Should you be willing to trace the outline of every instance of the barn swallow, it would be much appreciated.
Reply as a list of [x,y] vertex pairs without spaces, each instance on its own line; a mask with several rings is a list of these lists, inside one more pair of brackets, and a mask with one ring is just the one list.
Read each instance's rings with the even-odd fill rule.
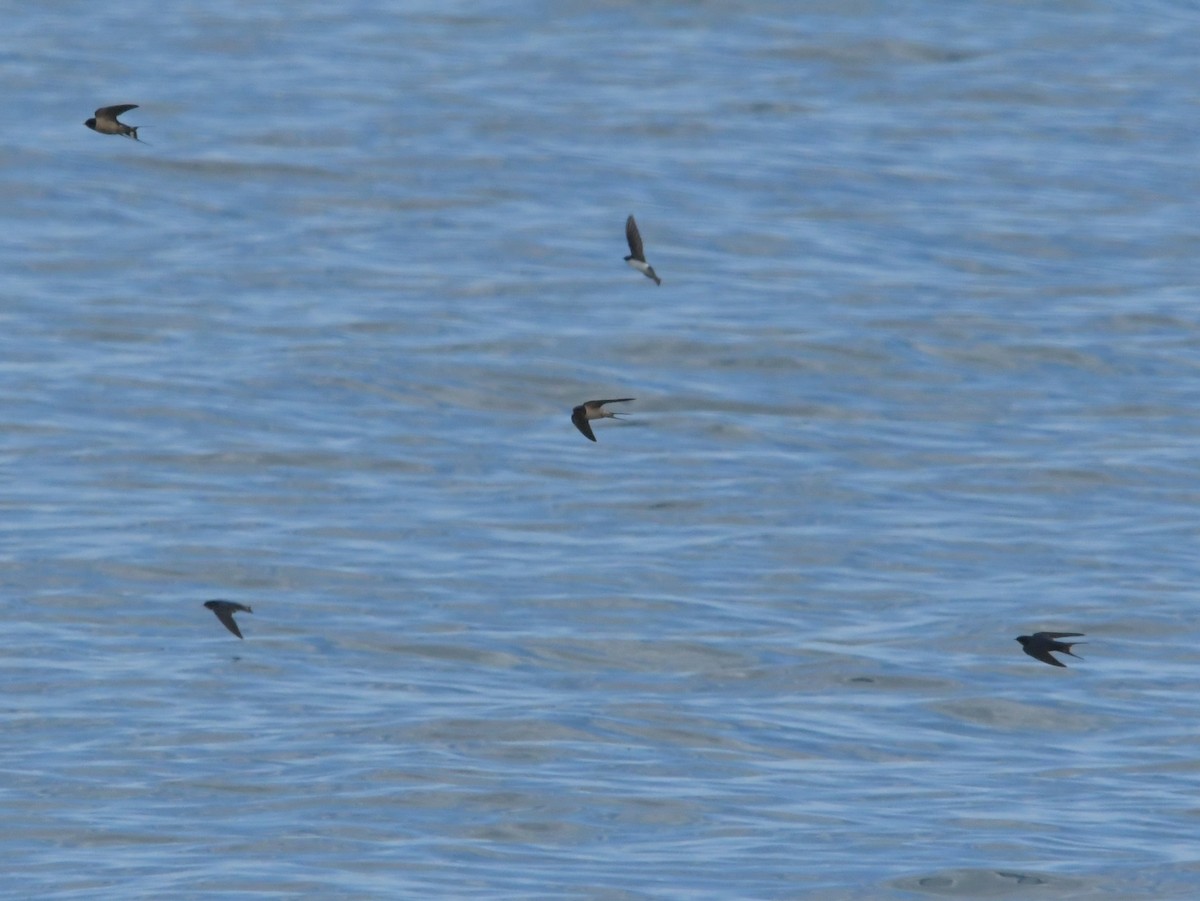
[[103,134],[123,135],[140,142],[137,133],[139,127],[133,127],[117,121],[118,116],[138,107],[138,104],[124,104],[100,108],[95,111],[95,117],[87,119],[84,124],[93,130]]
[[244,638],[233,616],[235,612],[253,613],[251,607],[238,603],[225,600],[211,600],[204,603],[204,606],[212,611],[226,628],[240,639]]
[[633,268],[637,270],[647,277],[655,281],[656,285],[661,285],[661,280],[645,259],[642,239],[633,215],[631,213],[626,220],[626,234],[630,255],[624,257],[625,261]]
[[585,437],[594,442],[596,440],[588,420],[607,418],[618,418],[616,414],[602,409],[605,404],[620,402],[629,402],[635,400],[634,398],[625,398],[623,399],[591,400],[573,408],[571,417],[571,421]]
[[1070,637],[1082,637],[1084,633],[1038,632],[1030,636],[1020,636],[1015,639],[1022,645],[1024,653],[1048,664],[1059,667],[1065,667],[1064,663],[1050,655],[1051,651],[1064,653],[1079,659],[1084,659],[1072,653],[1071,648],[1079,643],[1073,642],[1069,643],[1057,641],[1056,639]]

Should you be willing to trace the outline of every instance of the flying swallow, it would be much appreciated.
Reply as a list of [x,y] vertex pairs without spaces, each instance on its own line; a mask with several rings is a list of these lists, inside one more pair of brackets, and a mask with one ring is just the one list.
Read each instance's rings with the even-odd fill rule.
[[138,107],[138,104],[124,104],[100,108],[95,111],[95,117],[87,119],[84,124],[93,130],[103,134],[123,135],[140,142],[137,133],[139,127],[133,127],[117,121],[118,116]]
[[1064,653],[1079,659],[1084,659],[1072,653],[1071,649],[1077,642],[1060,642],[1055,639],[1070,637],[1082,637],[1084,633],[1038,632],[1030,636],[1020,636],[1015,639],[1022,645],[1024,653],[1048,664],[1059,667],[1065,667],[1064,663],[1050,655],[1051,651]]
[[637,270],[647,277],[655,281],[656,285],[661,285],[661,280],[645,259],[642,239],[633,215],[631,213],[626,220],[626,236],[631,255],[623,257],[629,266]]
[[253,613],[251,607],[238,603],[225,600],[211,600],[204,603],[204,607],[212,611],[223,625],[239,639],[244,638],[233,616],[235,612]]
[[585,437],[594,442],[596,440],[588,420],[607,418],[618,418],[616,414],[602,409],[605,404],[620,402],[629,402],[635,400],[634,398],[625,398],[621,399],[591,400],[572,408],[571,421]]

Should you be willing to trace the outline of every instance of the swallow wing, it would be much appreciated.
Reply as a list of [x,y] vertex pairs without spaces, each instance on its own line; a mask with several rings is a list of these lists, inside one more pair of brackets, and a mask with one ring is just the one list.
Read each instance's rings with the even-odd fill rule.
[[1038,660],[1054,666],[1065,668],[1065,664],[1050,655],[1049,651],[1043,648],[1030,648],[1027,644],[1024,648],[1025,653]]
[[138,107],[138,104],[124,104],[97,109],[95,113],[96,119],[101,119],[106,118],[115,120],[118,116]]
[[583,406],[590,407],[600,407],[608,404],[622,402],[630,402],[636,400],[633,398],[623,398],[621,399],[610,399],[589,401]]
[[244,638],[237,624],[233,617],[233,613],[230,609],[224,608],[217,608],[213,610],[217,617],[226,628],[240,639]]
[[1084,633],[1047,632],[1037,632],[1034,637],[1039,637],[1053,640],[1068,637],[1084,637]]
[[584,404],[573,408],[571,417],[571,421],[582,434],[595,443],[596,439],[588,421]]
[[626,223],[626,237],[632,258],[641,262],[645,262],[642,238],[641,237],[633,215],[628,216]]

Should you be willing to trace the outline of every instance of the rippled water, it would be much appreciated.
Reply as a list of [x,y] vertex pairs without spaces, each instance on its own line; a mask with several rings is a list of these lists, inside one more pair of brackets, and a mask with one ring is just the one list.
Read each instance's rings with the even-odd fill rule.
[[[1198,21],[1175,6],[827,3],[289,4],[273,10],[217,0],[204,4],[27,4],[5,14],[10,126],[0,140],[5,230],[0,246],[0,371],[4,610],[0,850],[4,897],[1174,898],[1200,893],[1196,465],[1200,322],[1196,310]],[[1087,632],[1081,660],[1057,670],[1023,656],[1013,637],[1037,629]],[[587,398],[636,396],[625,422],[599,422],[592,445],[570,426],[569,408]],[[82,127],[96,106],[132,102],[145,147]],[[624,266],[623,219],[635,212],[661,288]],[[239,643],[200,604],[213,596],[251,604]]]

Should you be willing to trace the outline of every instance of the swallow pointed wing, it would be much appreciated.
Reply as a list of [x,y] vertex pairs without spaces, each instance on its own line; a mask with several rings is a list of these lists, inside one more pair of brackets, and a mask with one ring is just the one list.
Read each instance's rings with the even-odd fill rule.
[[233,617],[232,611],[222,608],[213,610],[217,617],[226,628],[240,639],[244,638],[237,624]]
[[596,439],[588,421],[584,404],[573,408],[571,417],[571,421],[581,433],[591,441],[596,442]]
[[1069,637],[1084,637],[1084,633],[1049,632],[1048,632],[1035,633],[1035,637],[1042,637],[1054,640]]
[[636,400],[633,398],[622,398],[616,399],[595,400],[586,402],[585,406],[590,408],[601,407],[608,404],[622,402],[630,402]]
[[1025,653],[1038,660],[1054,666],[1065,668],[1065,664],[1053,657],[1048,650],[1041,648],[1030,648],[1027,644],[1024,648]]
[[626,220],[626,237],[632,258],[641,262],[645,262],[643,243],[634,217],[631,213]]
[[115,119],[120,115],[134,109],[138,108],[138,104],[122,104],[98,109],[94,112],[97,119]]

